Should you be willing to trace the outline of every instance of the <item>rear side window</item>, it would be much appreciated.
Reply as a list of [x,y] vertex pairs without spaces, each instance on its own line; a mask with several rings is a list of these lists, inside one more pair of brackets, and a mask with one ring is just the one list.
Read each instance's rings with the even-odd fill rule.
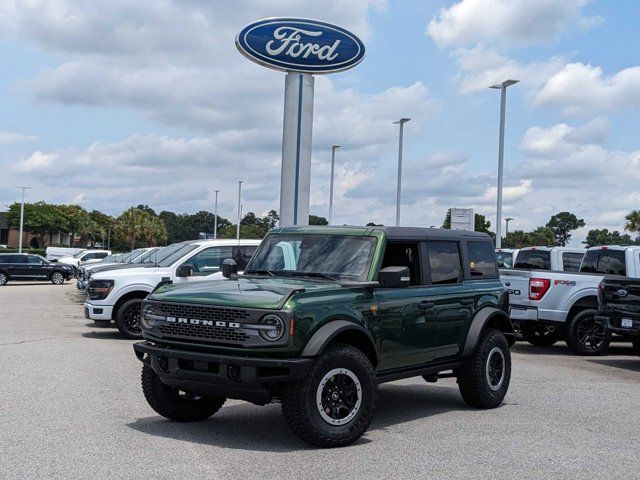
[[472,277],[477,278],[481,277],[486,278],[497,278],[495,253],[493,247],[489,242],[474,241],[470,241],[466,243],[467,250],[467,254],[469,265],[469,270]]
[[513,253],[509,252],[497,252],[496,255],[496,259],[499,268],[511,268],[513,265]]
[[434,241],[432,242],[427,242],[429,263],[432,284],[454,284],[459,282],[461,278],[461,264],[458,244],[455,242]]
[[580,269],[581,272],[592,273],[610,274],[617,275],[626,276],[626,271],[625,252],[620,250],[591,250],[586,253]]
[[584,255],[583,253],[567,252],[562,253],[563,266],[563,270],[569,272],[578,272]]
[[12,261],[12,255],[0,255],[0,264],[14,263]]
[[528,269],[551,270],[550,251],[532,250],[521,250],[517,256],[514,268],[519,269]]

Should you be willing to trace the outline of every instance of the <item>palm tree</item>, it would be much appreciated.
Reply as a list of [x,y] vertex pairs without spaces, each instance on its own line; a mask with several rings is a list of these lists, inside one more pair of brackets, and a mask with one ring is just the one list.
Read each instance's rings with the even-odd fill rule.
[[640,234],[640,210],[632,210],[629,214],[625,216],[626,221],[625,224],[625,230],[636,233],[636,234]]

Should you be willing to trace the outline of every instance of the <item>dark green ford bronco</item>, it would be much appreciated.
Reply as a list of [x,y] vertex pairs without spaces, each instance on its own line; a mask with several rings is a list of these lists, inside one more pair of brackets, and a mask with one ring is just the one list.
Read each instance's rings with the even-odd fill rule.
[[143,302],[141,324],[145,341],[133,346],[142,364],[142,388],[149,405],[162,416],[177,421],[202,421],[217,412],[228,398],[246,400],[260,405],[279,400],[287,424],[301,439],[321,447],[341,446],[354,442],[367,430],[374,415],[378,384],[419,375],[430,383],[445,377],[456,377],[464,401],[473,407],[490,408],[500,405],[507,392],[511,374],[510,346],[515,340],[508,314],[508,296],[499,280],[492,241],[486,234],[436,229],[393,227],[283,227],[270,231],[240,276],[233,260],[224,260],[223,269],[226,279],[177,285],[161,285]]

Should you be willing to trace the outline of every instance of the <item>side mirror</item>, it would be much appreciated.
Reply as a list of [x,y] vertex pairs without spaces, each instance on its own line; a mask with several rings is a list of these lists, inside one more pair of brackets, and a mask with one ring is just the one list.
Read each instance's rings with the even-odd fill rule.
[[176,276],[179,277],[189,277],[193,275],[193,270],[194,272],[193,266],[188,264],[184,264],[179,266],[176,270]]
[[408,267],[390,266],[380,270],[378,276],[378,281],[381,287],[386,288],[404,288],[410,286],[410,271]]
[[222,271],[222,275],[226,278],[230,278],[231,274],[236,274],[238,271],[238,266],[236,261],[232,259],[225,259],[222,264],[221,271]]

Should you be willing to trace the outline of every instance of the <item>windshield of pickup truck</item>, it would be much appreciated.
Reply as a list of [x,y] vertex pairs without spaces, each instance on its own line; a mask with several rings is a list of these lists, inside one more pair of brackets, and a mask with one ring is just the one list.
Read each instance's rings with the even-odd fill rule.
[[366,281],[375,249],[377,238],[313,234],[292,235],[272,235],[265,238],[247,266],[245,273],[267,274],[278,276],[311,276],[354,281]]
[[616,250],[603,249],[599,250],[591,250],[587,251],[580,268],[580,272],[591,273],[609,274],[626,276],[626,269],[625,252],[622,250]]
[[551,258],[549,251],[533,250],[522,250],[518,253],[514,267],[516,269],[526,269],[551,270]]
[[83,255],[86,251],[87,250],[82,250],[78,252],[76,252],[73,256],[73,258],[78,258]]
[[147,251],[143,254],[133,260],[132,263],[136,263],[136,264],[140,263],[153,262],[154,257],[158,252],[162,250],[162,249],[156,247]]
[[158,256],[156,263],[157,266],[162,267],[166,267],[170,266],[185,255],[199,247],[197,244],[184,244],[175,244],[165,248],[172,249],[162,253],[165,255],[162,257]]
[[496,255],[496,260],[499,268],[510,268],[514,265],[512,265],[513,261],[513,253],[509,252],[497,252]]

